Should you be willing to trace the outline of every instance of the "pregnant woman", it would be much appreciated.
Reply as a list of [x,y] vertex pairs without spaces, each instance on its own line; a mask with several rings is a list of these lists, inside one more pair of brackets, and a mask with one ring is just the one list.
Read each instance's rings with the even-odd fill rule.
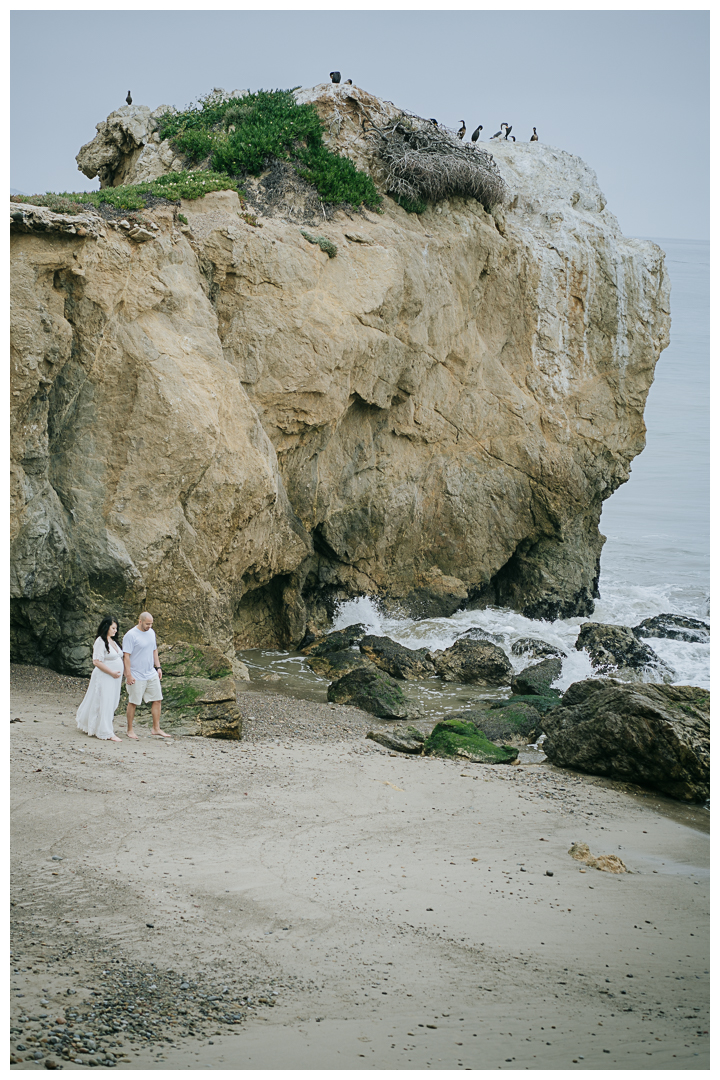
[[93,649],[93,662],[94,668],[86,694],[76,714],[77,727],[92,736],[113,741],[121,741],[113,732],[113,717],[119,701],[123,668],[123,660],[122,651],[114,640],[118,629],[117,620],[107,615],[99,626]]

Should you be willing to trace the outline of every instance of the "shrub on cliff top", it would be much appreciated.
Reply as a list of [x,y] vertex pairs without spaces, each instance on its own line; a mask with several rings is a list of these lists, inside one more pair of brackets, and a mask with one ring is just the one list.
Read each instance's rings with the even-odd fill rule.
[[208,95],[183,112],[163,114],[159,119],[160,138],[166,139],[193,164],[207,160],[216,172],[232,176],[259,175],[272,158],[290,162],[302,178],[314,186],[323,201],[379,208],[381,199],[368,175],[358,170],[350,160],[330,151],[323,143],[324,128],[313,104],[297,104],[291,90],[259,91],[242,97],[225,99],[216,93]]
[[149,197],[164,198],[174,202],[183,199],[193,200],[215,190],[238,190],[237,184],[226,175],[207,171],[169,173],[154,180],[133,185],[105,188],[97,191],[81,192],[47,193],[43,195],[13,196],[12,201],[44,206],[58,213],[77,213],[87,206],[100,207],[103,203],[119,210],[139,210],[145,208]]

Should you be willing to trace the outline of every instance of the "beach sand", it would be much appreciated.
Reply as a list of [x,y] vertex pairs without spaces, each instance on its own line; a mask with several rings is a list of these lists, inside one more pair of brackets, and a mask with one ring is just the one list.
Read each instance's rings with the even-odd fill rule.
[[[708,1069],[708,813],[640,790],[540,764],[488,767],[391,754],[363,737],[378,721],[360,712],[273,695],[257,684],[238,698],[250,720],[239,743],[182,737],[166,744],[138,726],[139,742],[103,743],[76,731],[74,715],[87,683],[29,667],[12,668],[12,773],[12,1049],[19,1069],[42,1068],[48,1056],[71,1070],[113,1053],[119,1069]],[[593,854],[619,854],[631,872],[617,875],[585,868],[567,854],[572,841],[586,842]],[[134,1030],[103,1034],[98,1027],[105,1007],[104,1027],[135,1024]],[[64,1060],[56,1032],[71,1031]],[[155,1017],[153,999],[173,1000]]]

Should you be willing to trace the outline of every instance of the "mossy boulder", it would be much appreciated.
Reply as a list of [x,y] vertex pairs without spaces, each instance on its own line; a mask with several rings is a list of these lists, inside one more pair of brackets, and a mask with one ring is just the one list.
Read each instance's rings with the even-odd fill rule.
[[232,675],[232,662],[215,647],[210,645],[199,645],[182,642],[159,645],[158,653],[164,677],[176,677],[218,679]]
[[471,722],[450,718],[438,722],[425,742],[423,752],[427,756],[464,759],[475,763],[494,764],[510,764],[517,759],[519,752],[514,746],[498,746],[493,742]]
[[528,695],[514,694],[509,698],[503,701],[495,703],[490,706],[492,710],[504,708],[508,706],[525,703],[529,705],[542,714],[557,707],[563,700],[563,695],[559,690],[549,689],[545,695]]
[[307,660],[308,665],[315,673],[323,676],[333,681],[337,680],[351,671],[359,669],[374,670],[372,662],[359,654],[348,649],[340,651],[317,655],[310,655]]
[[524,702],[516,702],[509,704],[503,702],[500,708],[490,706],[448,715],[444,719],[458,719],[471,723],[493,742],[500,743],[511,741],[524,744],[538,737],[542,728],[542,720],[540,712],[531,704]]
[[408,700],[400,684],[385,673],[378,670],[356,669],[345,675],[328,687],[327,696],[329,702],[352,705],[381,718],[402,720],[415,718],[421,713],[414,704]]
[[360,642],[360,652],[378,667],[397,679],[419,679],[431,677],[435,674],[435,667],[429,659],[426,649],[410,649],[385,636],[367,635]]
[[485,640],[458,639],[450,648],[440,651],[428,654],[441,678],[446,681],[454,681],[464,683],[476,683],[482,685],[509,685],[512,677],[512,667],[508,658],[499,646]]
[[367,635],[367,627],[363,624],[354,624],[341,630],[330,632],[302,647],[300,651],[306,655],[313,655],[318,656],[346,650],[359,643],[362,638]]
[[562,671],[562,662],[558,657],[544,660],[528,667],[512,678],[511,689],[513,693],[521,695],[538,696],[548,696],[552,684],[560,675]]
[[422,752],[427,736],[410,725],[396,726],[386,731],[369,731],[366,737],[389,749],[399,752],[417,754]]

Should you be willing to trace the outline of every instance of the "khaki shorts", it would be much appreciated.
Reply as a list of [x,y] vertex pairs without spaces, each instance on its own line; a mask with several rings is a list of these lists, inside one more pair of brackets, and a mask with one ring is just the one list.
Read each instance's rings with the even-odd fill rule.
[[136,679],[133,685],[127,685],[129,702],[137,706],[144,702],[149,703],[155,701],[161,701],[163,697],[161,689],[160,681],[157,675],[155,675],[147,680]]

